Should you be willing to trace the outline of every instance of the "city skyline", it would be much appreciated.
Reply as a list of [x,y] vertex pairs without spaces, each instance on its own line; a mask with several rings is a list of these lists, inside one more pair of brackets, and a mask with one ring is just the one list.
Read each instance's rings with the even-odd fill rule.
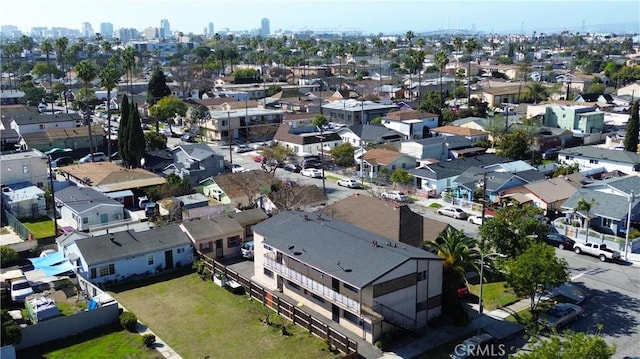
[[377,1],[351,0],[344,1],[332,0],[299,2],[294,0],[257,1],[250,0],[237,3],[215,0],[188,0],[184,1],[168,0],[112,0],[106,3],[82,0],[59,0],[53,5],[50,1],[30,0],[19,2],[0,0],[3,10],[0,16],[0,25],[15,25],[24,33],[29,33],[33,27],[61,27],[80,30],[82,23],[87,22],[99,33],[100,23],[112,23],[114,29],[133,28],[140,30],[150,27],[159,27],[162,19],[168,19],[172,31],[200,34],[209,23],[215,24],[216,30],[243,31],[261,30],[261,19],[269,19],[271,34],[280,31],[318,31],[402,34],[410,30],[416,33],[457,29],[490,33],[519,33],[571,31],[576,32],[587,32],[597,26],[600,30],[594,32],[616,32],[616,24],[619,32],[640,32],[640,2],[629,0],[603,2],[565,1],[477,1],[465,0],[452,2],[420,0]]

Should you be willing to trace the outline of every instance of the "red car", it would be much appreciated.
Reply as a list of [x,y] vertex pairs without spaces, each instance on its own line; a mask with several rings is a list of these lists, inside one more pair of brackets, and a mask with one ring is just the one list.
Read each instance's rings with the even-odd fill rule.
[[261,155],[257,155],[253,157],[253,160],[256,162],[261,163],[265,161],[265,157]]
[[465,284],[461,284],[457,289],[457,295],[459,299],[463,299],[467,297],[469,294],[469,289]]

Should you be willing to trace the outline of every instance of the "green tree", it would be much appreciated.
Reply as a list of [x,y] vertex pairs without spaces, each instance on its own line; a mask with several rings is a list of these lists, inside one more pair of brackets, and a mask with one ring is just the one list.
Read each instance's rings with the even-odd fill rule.
[[449,60],[446,52],[444,51],[440,51],[434,55],[434,62],[438,68],[439,69],[440,79],[440,98],[441,102],[440,104],[440,108],[443,108],[444,106],[442,101],[444,100],[443,93],[443,85],[442,80],[443,72],[446,66],[449,62]]
[[353,165],[355,149],[350,143],[346,142],[332,148],[329,152],[332,158],[336,165],[346,167]]
[[544,290],[558,286],[568,281],[569,277],[567,262],[563,259],[556,257],[554,248],[543,243],[534,243],[520,255],[513,259],[508,260],[506,264],[507,274],[506,279],[507,283],[514,291],[518,296],[530,297],[530,310],[534,313],[539,301],[536,301],[536,294]]
[[167,137],[159,133],[155,132],[148,132],[144,134],[145,142],[146,146],[146,150],[150,151],[161,150],[166,148],[167,141]]
[[589,238],[589,233],[591,218],[591,212],[594,207],[597,203],[594,199],[588,200],[584,198],[580,198],[577,203],[576,207],[574,209],[574,213],[578,213],[586,218],[586,233],[585,242],[588,242]]
[[420,111],[424,111],[432,113],[440,116],[442,113],[442,106],[441,108],[442,101],[439,94],[435,92],[428,92],[424,94],[424,100],[419,104],[418,109]]
[[494,217],[486,220],[480,228],[480,235],[489,243],[491,248],[511,258],[515,258],[529,247],[535,238],[543,238],[549,230],[548,226],[534,217],[541,212],[536,208],[530,205],[526,205],[522,207],[514,206],[505,206],[497,210]]
[[125,94],[122,99],[120,107],[121,117],[119,122],[118,133],[118,147],[119,155],[123,162],[126,167],[128,167],[130,159],[128,144],[129,140],[129,125],[131,113],[131,110],[129,105],[128,96]]
[[[83,81],[85,93],[85,100],[82,109],[86,112],[88,130],[90,153],[94,152],[93,140],[93,136],[91,130],[91,125],[92,121],[90,115],[88,115],[89,108],[88,87],[89,83],[95,79],[97,74],[97,70],[92,62],[84,60],[75,67],[75,71],[78,77]],[[93,156],[91,156],[91,160],[93,163]]]
[[551,177],[556,177],[568,175],[574,173],[579,172],[579,165],[576,163],[574,163],[570,165],[566,165],[562,164],[555,169]]
[[1,346],[12,345],[20,343],[22,338],[22,332],[20,327],[13,319],[9,314],[7,309],[2,309],[0,313],[1,323],[1,327],[2,329],[0,335],[1,342]]
[[132,93],[133,70],[135,67],[135,48],[131,47],[126,47],[122,54],[122,63],[127,73],[127,78],[129,85],[129,90],[128,92],[131,97]]
[[147,91],[148,91],[147,98],[147,102],[151,105],[156,104],[159,100],[163,98],[171,95],[171,91],[167,84],[167,80],[165,75],[163,71],[160,67],[156,67],[153,72],[148,84]]
[[402,168],[397,168],[391,173],[390,178],[392,182],[399,184],[407,184],[412,182],[413,178],[413,176],[404,169]]
[[382,117],[377,117],[373,119],[369,122],[369,123],[373,125],[378,125],[382,124],[383,117],[382,119]]
[[640,132],[639,123],[639,103],[640,102],[636,101],[631,108],[631,113],[627,125],[624,142],[624,150],[636,153],[638,152],[639,136],[639,130]]
[[501,136],[498,142],[497,155],[499,156],[508,158],[514,160],[525,160],[530,158],[530,149],[529,145],[531,141],[529,135],[525,131],[517,130],[512,133]]
[[[51,70],[50,57],[51,53],[54,50],[53,45],[49,40],[45,40],[40,46],[41,49],[46,55],[47,66],[49,69],[48,73],[49,77],[49,86],[53,85],[52,84],[52,74],[53,74]],[[53,103],[52,105],[52,111],[53,109]]]
[[205,61],[211,54],[211,48],[210,48],[206,46],[198,46],[194,51],[194,53],[199,60],[202,68],[202,77],[204,80],[205,76]]
[[173,96],[168,96],[161,99],[150,108],[150,114],[154,117],[155,121],[156,128],[156,132],[159,132],[159,125],[160,121],[164,122],[173,117],[177,114],[179,116],[186,116],[187,107],[185,103],[177,97]]
[[548,96],[547,88],[538,82],[533,82],[528,85],[523,97],[528,100],[533,102],[535,104],[546,99]]
[[188,181],[179,177],[179,176],[171,172],[166,178],[166,183],[162,184],[162,185],[149,188],[146,193],[149,198],[154,201],[164,198],[180,196],[192,193],[192,189]]
[[133,168],[137,168],[140,166],[140,162],[144,153],[146,143],[140,120],[140,115],[136,104],[134,103],[131,109],[131,117],[129,123],[129,137],[127,143],[128,147],[129,165]]
[[587,358],[592,359],[608,359],[612,357],[616,350],[615,344],[608,344],[602,337],[581,332],[564,331],[562,334],[554,333],[547,338],[534,337],[529,350],[518,353],[517,358],[528,359],[549,359],[547,358],[562,359]]
[[592,83],[588,88],[586,92],[590,94],[600,94],[598,95],[604,94],[606,87],[604,84],[600,83]]
[[269,97],[274,95],[282,91],[283,90],[281,86],[277,85],[271,85],[267,88],[266,92],[266,96]]
[[3,264],[17,260],[19,257],[18,253],[12,248],[8,246],[4,245],[0,246],[0,262]]
[[279,145],[275,146],[264,147],[258,151],[264,157],[264,161],[262,161],[261,166],[266,173],[275,174],[276,170],[281,167],[281,165],[285,163],[287,159],[295,155],[293,149],[284,146]]
[[471,89],[470,87],[471,85],[471,64],[472,58],[471,56],[474,51],[478,48],[478,44],[475,38],[471,38],[464,42],[464,48],[467,53],[470,57],[469,56],[467,75],[467,97],[468,95],[467,101],[468,105],[471,101],[470,93]]

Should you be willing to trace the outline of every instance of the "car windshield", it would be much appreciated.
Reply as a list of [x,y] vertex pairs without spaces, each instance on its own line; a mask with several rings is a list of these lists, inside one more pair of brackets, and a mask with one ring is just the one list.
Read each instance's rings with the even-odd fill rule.
[[13,289],[16,290],[26,289],[30,287],[29,283],[27,282],[22,282],[14,284]]

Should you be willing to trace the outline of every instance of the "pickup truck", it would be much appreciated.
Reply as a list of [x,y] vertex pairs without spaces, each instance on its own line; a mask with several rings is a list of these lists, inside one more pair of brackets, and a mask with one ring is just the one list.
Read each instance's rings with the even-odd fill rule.
[[22,270],[11,270],[1,274],[0,278],[6,285],[6,289],[8,289],[10,294],[11,300],[14,302],[24,302],[29,295],[33,294],[33,290],[29,282],[26,278]]
[[576,242],[574,245],[574,250],[576,254],[581,254],[583,253],[598,257],[602,262],[609,260],[616,260],[621,258],[620,252],[612,250],[607,248],[605,244],[601,244],[589,242],[583,243]]

